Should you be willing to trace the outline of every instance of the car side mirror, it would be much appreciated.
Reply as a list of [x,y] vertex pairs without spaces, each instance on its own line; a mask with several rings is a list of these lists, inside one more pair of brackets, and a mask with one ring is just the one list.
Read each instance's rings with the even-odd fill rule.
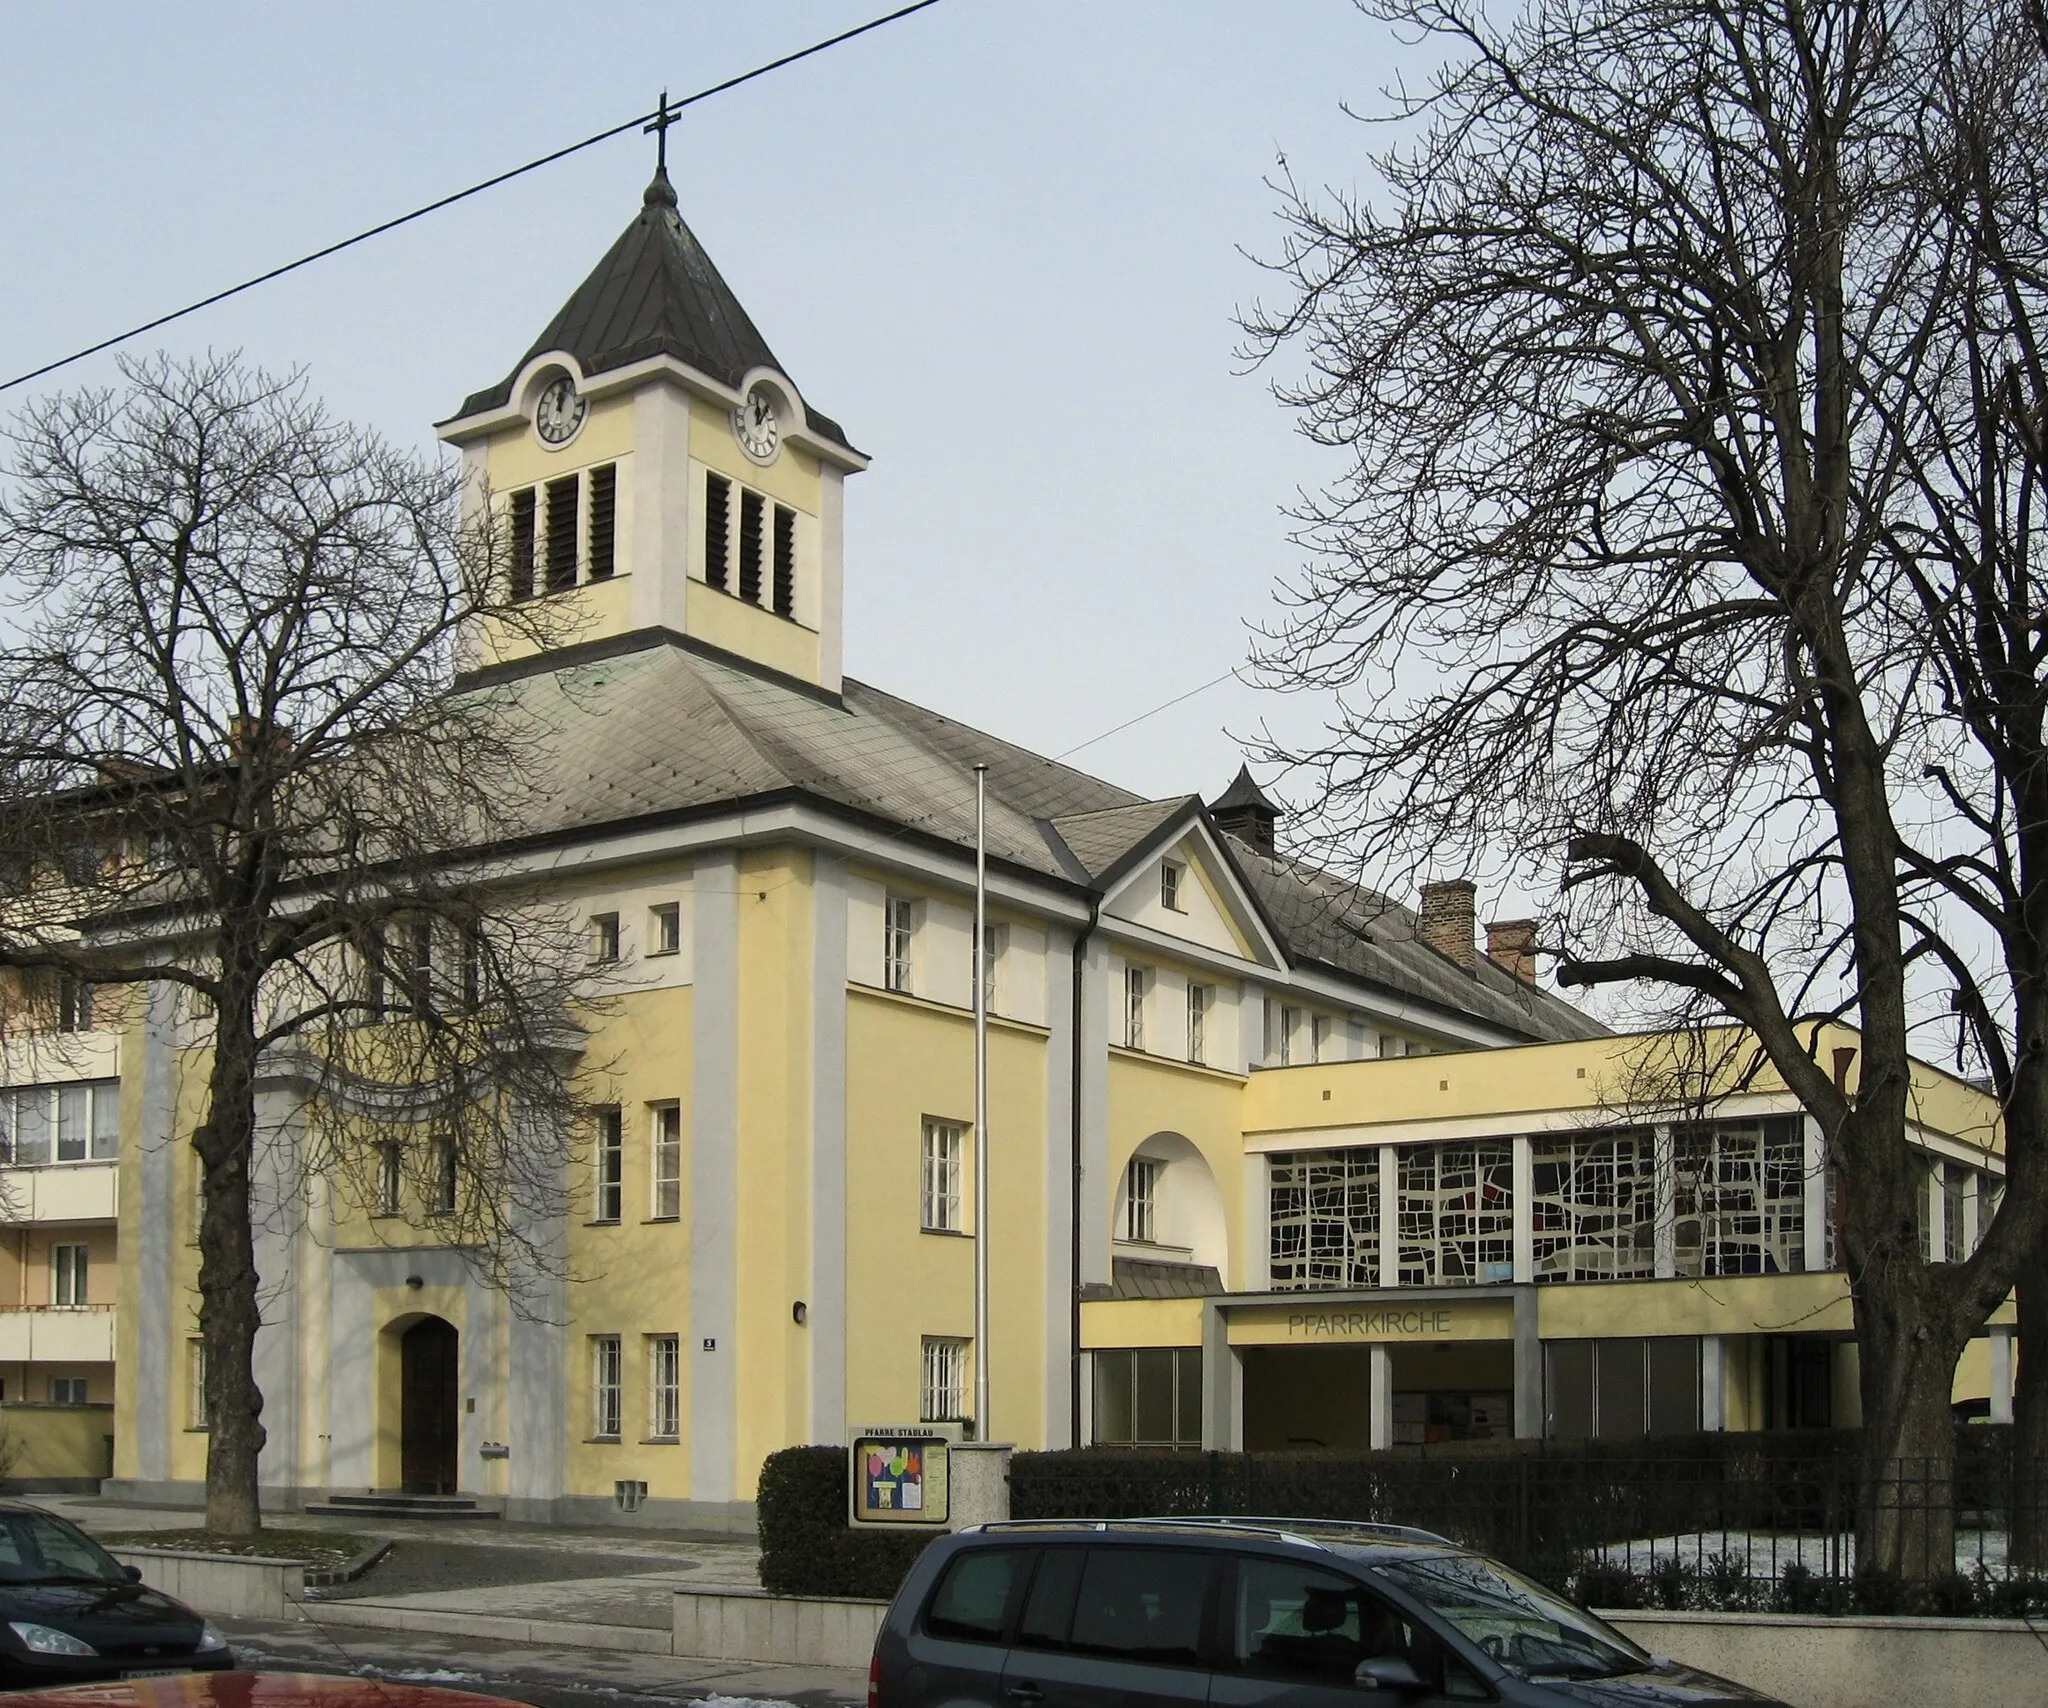
[[122,1566],[123,1572],[129,1582],[142,1582],[142,1570],[138,1567],[130,1564]]
[[1364,1690],[1419,1691],[1425,1688],[1424,1681],[1413,1665],[1406,1658],[1398,1656],[1367,1657],[1359,1663],[1354,1674],[1354,1683]]

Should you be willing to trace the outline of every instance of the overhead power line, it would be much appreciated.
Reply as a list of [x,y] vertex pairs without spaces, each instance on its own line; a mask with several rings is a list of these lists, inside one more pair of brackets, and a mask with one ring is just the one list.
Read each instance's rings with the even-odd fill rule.
[[0,383],[0,392],[8,391],[356,246],[594,146],[666,118],[676,112],[811,57],[934,6],[940,0],[919,0],[842,32],[642,114],[319,249]]
[[1056,763],[1103,741],[1234,677],[1236,672],[1232,669],[1143,712],[1054,756]]

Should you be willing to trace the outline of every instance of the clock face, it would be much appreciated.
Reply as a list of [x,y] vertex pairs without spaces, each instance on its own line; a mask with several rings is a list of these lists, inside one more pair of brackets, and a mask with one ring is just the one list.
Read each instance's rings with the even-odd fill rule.
[[581,427],[587,411],[587,400],[579,394],[572,379],[565,374],[554,379],[541,394],[535,412],[535,429],[542,442],[554,448],[566,444]]
[[733,413],[734,430],[740,446],[751,459],[765,463],[773,459],[779,446],[780,421],[775,398],[765,386],[756,386]]

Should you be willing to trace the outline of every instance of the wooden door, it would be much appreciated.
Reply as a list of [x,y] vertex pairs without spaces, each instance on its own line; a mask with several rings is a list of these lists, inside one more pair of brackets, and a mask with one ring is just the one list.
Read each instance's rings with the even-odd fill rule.
[[457,1401],[459,1333],[453,1325],[437,1317],[426,1317],[407,1330],[402,1339],[402,1481],[404,1493],[451,1494],[457,1489],[458,1431]]

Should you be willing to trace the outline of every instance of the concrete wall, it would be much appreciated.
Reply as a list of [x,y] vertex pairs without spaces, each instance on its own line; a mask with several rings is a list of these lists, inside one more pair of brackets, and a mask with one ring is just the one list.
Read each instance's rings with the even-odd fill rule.
[[2037,1708],[2048,1699],[2048,1641],[2022,1621],[1904,1618],[1813,1618],[1781,1615],[1615,1612],[1602,1615],[1645,1648],[1776,1695],[1793,1708],[1867,1708],[1880,1703],[1912,1703],[1918,1708]]
[[215,1554],[139,1549],[110,1549],[115,1560],[139,1568],[144,1582],[202,1613],[228,1617],[282,1620],[296,1618],[304,1590],[304,1565]]
[[857,1669],[867,1667],[888,1604],[881,1601],[773,1596],[760,1592],[697,1592],[683,1589],[674,1596],[673,1655]]

